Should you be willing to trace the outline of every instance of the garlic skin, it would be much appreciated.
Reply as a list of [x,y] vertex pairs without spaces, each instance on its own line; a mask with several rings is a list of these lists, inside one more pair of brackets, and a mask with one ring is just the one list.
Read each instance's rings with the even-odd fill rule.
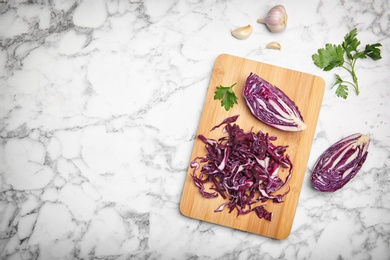
[[258,23],[261,23],[266,25],[271,32],[276,33],[284,31],[286,29],[288,17],[286,10],[283,5],[276,5],[268,11],[266,18],[262,18],[257,20]]
[[251,25],[247,25],[247,26],[237,28],[231,31],[231,33],[235,38],[240,39],[245,39],[249,37],[251,35],[252,31],[253,30]]

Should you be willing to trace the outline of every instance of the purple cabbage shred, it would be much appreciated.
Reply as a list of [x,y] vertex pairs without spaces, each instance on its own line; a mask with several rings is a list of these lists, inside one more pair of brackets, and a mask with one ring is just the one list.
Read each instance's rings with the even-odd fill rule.
[[[272,212],[267,211],[264,203],[269,200],[275,203],[279,203],[283,202],[283,197],[289,192],[289,188],[285,193],[276,194],[281,188],[285,187],[292,175],[293,166],[288,154],[285,154],[287,146],[277,146],[272,143],[277,138],[261,131],[255,133],[251,131],[246,132],[233,122],[237,121],[238,115],[224,119],[222,123],[213,127],[211,131],[224,125],[223,132],[228,134],[216,140],[208,138],[201,134],[197,137],[204,143],[207,152],[204,157],[197,157],[192,160],[190,166],[193,170],[191,175],[195,184],[199,189],[200,193],[206,198],[214,198],[220,196],[228,201],[220,205],[214,212],[220,212],[227,208],[231,212],[236,209],[238,215],[243,215],[254,211],[258,217],[271,221],[272,217]],[[288,173],[283,181],[278,174],[280,167],[288,169]]]

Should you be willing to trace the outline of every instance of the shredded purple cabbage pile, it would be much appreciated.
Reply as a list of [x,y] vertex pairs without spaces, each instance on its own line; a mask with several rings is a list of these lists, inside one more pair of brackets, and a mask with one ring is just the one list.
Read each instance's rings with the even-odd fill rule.
[[[246,132],[234,123],[240,115],[236,115],[225,119],[221,124],[215,126],[210,130],[214,130],[220,126],[225,125],[223,131],[229,135],[219,138],[218,140],[210,139],[201,134],[197,137],[204,142],[207,153],[204,157],[197,157],[192,161],[190,166],[194,169],[191,175],[195,184],[199,189],[201,194],[206,198],[216,198],[218,194],[224,198],[229,200],[218,207],[215,212],[222,212],[226,206],[230,212],[237,208],[237,215],[247,214],[254,211],[258,217],[271,221],[272,217],[272,212],[266,211],[264,202],[270,200],[276,203],[280,203],[289,190],[282,194],[274,194],[286,185],[291,177],[293,166],[288,154],[284,154],[288,146],[277,146],[272,143],[276,138],[260,131],[257,133],[250,131]],[[278,173],[280,167],[290,169],[284,181],[281,179]],[[211,184],[210,191],[206,191],[205,183]]]

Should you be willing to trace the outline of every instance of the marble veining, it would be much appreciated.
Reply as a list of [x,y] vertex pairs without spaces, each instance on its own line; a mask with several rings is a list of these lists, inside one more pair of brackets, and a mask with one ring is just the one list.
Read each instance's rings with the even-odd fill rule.
[[[0,1],[0,259],[390,259],[390,125],[389,85],[390,79],[390,8],[388,0],[326,1],[279,1],[286,7],[289,17],[287,30],[280,34],[272,34],[262,25],[255,23],[276,3],[272,1],[198,1],[194,0],[178,1],[108,1],[100,0],[60,1],[21,1]],[[216,56],[226,53],[318,75],[324,78],[327,85],[315,137],[291,235],[285,240],[280,241],[183,217],[179,211],[179,202],[209,80]],[[357,27],[362,45],[381,41],[383,58],[379,61],[361,60],[357,66],[362,94],[343,100],[336,97],[332,88],[335,73],[320,71],[312,62],[311,55],[326,43],[341,43],[344,34]],[[354,132],[364,132],[372,137],[368,158],[358,176],[341,190],[333,194],[318,193],[310,186],[309,173],[318,157],[327,146]],[[249,24],[254,26],[253,35],[241,42],[230,35],[230,29]],[[283,47],[281,51],[264,49],[269,41],[279,41]]]

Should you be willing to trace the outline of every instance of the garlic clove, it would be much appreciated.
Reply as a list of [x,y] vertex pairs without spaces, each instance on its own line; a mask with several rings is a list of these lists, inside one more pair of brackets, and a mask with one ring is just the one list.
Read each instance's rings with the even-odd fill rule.
[[284,31],[286,29],[288,17],[285,7],[282,5],[276,5],[268,11],[266,18],[261,18],[256,21],[259,23],[261,23],[266,25],[270,31],[275,33]]
[[271,42],[267,44],[266,47],[268,49],[270,49],[281,50],[281,46],[280,43],[276,42]]
[[231,31],[231,33],[235,38],[240,39],[245,39],[247,38],[251,35],[252,31],[252,27],[251,25],[247,25],[247,26],[237,28]]

